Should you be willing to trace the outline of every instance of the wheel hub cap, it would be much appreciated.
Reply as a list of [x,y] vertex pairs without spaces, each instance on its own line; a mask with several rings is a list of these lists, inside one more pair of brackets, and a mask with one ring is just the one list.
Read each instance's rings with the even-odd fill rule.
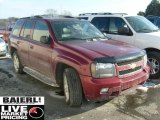
[[152,75],[158,73],[159,69],[159,62],[157,60],[153,58],[149,58],[149,62],[151,63],[151,73]]
[[64,91],[66,99],[66,102],[70,101],[69,100],[69,90],[68,83],[66,75],[64,75],[64,84],[63,82],[64,86]]
[[19,68],[19,61],[17,56],[15,54],[13,58],[14,59],[13,64],[14,62],[14,66],[16,70],[16,72]]

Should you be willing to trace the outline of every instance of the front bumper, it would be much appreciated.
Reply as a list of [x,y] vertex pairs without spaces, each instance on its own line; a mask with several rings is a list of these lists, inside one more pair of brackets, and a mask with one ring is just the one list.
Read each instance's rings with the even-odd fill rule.
[[6,55],[7,51],[5,49],[4,51],[0,51],[0,56],[5,55]]
[[6,47],[2,47],[1,49],[0,47],[0,56],[5,55],[6,55],[7,51],[7,48]]
[[[111,78],[94,79],[94,78],[86,76],[80,76],[82,83],[84,92],[86,99],[94,101],[104,100],[109,98],[111,96],[116,96],[120,94],[123,91],[136,86],[140,84],[143,84],[149,77],[150,68],[147,66],[143,71],[134,75],[128,77],[122,78],[115,77]],[[104,94],[101,94],[101,90],[104,88],[107,88],[108,90],[109,91]]]

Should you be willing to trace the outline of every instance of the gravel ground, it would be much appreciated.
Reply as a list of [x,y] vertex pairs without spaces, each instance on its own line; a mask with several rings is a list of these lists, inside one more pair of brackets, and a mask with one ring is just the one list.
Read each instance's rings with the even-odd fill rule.
[[64,100],[64,96],[56,95],[55,90],[57,89],[44,84],[38,81],[30,76],[26,74],[20,75],[15,74],[12,63],[11,59],[4,59],[4,58],[0,60],[0,96],[31,96],[29,95],[36,96],[45,96],[45,119],[48,120],[62,119],[63,120],[93,120],[91,119],[98,120],[160,120],[160,87],[157,82],[159,80],[152,80],[145,84],[146,88],[142,87],[136,90],[133,90],[126,94],[115,98],[109,101],[99,102],[101,103],[88,102],[84,102],[82,106],[79,108],[71,108],[66,105]]

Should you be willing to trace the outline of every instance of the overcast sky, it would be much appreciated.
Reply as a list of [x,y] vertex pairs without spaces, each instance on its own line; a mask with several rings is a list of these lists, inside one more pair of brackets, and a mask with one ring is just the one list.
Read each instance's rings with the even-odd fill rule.
[[57,10],[58,13],[60,13],[65,10],[69,11],[74,15],[76,16],[77,15],[80,13],[99,12],[110,12],[121,13],[119,12],[127,13],[130,15],[135,15],[140,11],[145,11],[145,10],[147,6],[151,1],[152,0],[0,0],[0,20],[1,18],[16,17],[24,17],[33,15],[37,15],[44,14],[47,9],[53,9]]

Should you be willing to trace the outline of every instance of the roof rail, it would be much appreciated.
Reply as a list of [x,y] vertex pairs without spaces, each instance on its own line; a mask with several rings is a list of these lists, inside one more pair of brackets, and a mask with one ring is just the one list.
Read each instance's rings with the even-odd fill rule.
[[54,15],[45,14],[40,16],[42,16],[42,18],[47,18],[45,19],[49,18],[47,19],[51,18],[49,19],[56,18],[74,18],[74,17],[67,15],[60,15],[56,14]]
[[44,18],[42,16],[38,15],[35,16],[25,17],[19,19],[24,19],[29,18],[27,19],[36,18]]
[[111,14],[118,15],[129,15],[126,13],[113,13]]
[[79,16],[92,15],[129,15],[126,13],[115,13],[105,12],[107,13],[103,12],[105,13],[101,12],[103,13],[85,13],[79,14]]
[[41,18],[47,19],[60,18],[74,18],[74,17],[67,15],[53,15],[46,14],[42,15],[37,15],[29,17],[24,17],[19,19],[24,19],[28,18],[28,19]]
[[105,13],[85,13],[79,14],[79,16],[90,15],[111,15],[112,13],[107,12]]

